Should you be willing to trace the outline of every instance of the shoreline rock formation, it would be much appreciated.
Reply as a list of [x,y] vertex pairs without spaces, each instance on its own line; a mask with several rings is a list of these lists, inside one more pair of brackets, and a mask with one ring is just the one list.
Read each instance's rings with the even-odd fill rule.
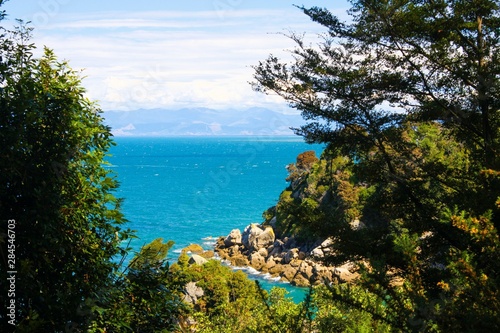
[[310,244],[301,244],[293,237],[276,238],[275,231],[271,225],[251,224],[244,229],[243,233],[238,229],[234,229],[225,237],[220,237],[215,246],[215,251],[221,259],[229,262],[232,266],[241,267],[249,266],[263,273],[268,273],[273,277],[278,277],[282,280],[289,282],[293,285],[305,287],[325,283],[332,283],[340,280],[348,282],[354,280],[358,275],[353,272],[354,264],[348,263],[339,267],[328,266],[324,261],[325,257],[330,253],[333,240],[329,238]]

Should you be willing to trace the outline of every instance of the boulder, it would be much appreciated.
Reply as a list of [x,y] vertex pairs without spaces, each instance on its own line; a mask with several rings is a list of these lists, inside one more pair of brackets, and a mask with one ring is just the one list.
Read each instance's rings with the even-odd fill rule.
[[252,224],[247,226],[244,231],[242,235],[242,243],[248,250],[253,251],[257,251],[262,248],[266,248],[273,244],[275,240],[275,235],[272,227],[267,226],[264,230],[256,224]]
[[256,239],[263,231],[257,224],[251,224],[245,228],[242,235],[242,243],[247,249],[252,250]]
[[306,261],[302,261],[300,264],[300,266],[298,268],[298,272],[308,279],[312,278],[313,274],[313,267],[309,265],[310,264]]
[[297,243],[296,239],[293,237],[285,237],[283,241],[284,243],[284,247],[288,249],[291,249],[297,247],[296,245]]
[[295,248],[293,248],[286,252],[286,253],[283,258],[283,262],[286,264],[290,263],[293,259],[298,259],[299,253],[299,249]]
[[241,233],[239,229],[233,229],[229,234],[224,240],[224,244],[226,247],[230,247],[236,245],[241,245],[242,243],[242,237]]
[[268,266],[268,271],[271,275],[275,276],[279,276],[281,275],[283,271],[286,266],[284,266],[278,263],[277,263],[271,267]]
[[321,243],[320,247],[325,248],[332,246],[334,243],[334,242],[333,238],[330,237],[328,238]]
[[197,244],[190,244],[189,246],[185,247],[182,251],[186,253],[190,253],[199,254],[204,252],[204,248]]
[[215,256],[215,252],[212,250],[207,250],[200,254],[203,258],[210,259],[214,257]]
[[220,249],[225,248],[224,242],[225,238],[226,237],[220,236],[222,237],[218,237],[218,238],[215,245],[215,249]]
[[321,260],[324,258],[324,253],[321,247],[315,247],[311,252],[311,256],[316,259]]
[[224,260],[229,259],[230,256],[228,250],[224,249],[223,249],[217,248],[219,249],[216,249],[217,254],[220,258]]
[[310,286],[310,282],[309,279],[301,274],[296,274],[292,280],[290,282],[291,285],[293,285],[301,287],[306,287]]
[[258,253],[263,257],[266,258],[268,257],[268,250],[266,248],[263,248],[259,249]]
[[292,259],[289,264],[291,266],[297,268],[302,264],[302,261],[297,258],[293,259]]
[[260,249],[269,247],[269,246],[274,244],[275,238],[275,234],[272,227],[266,227],[264,231],[259,235],[257,237],[254,245],[254,249],[256,250],[260,250]]
[[335,267],[334,272],[335,275],[345,282],[351,282],[359,277],[359,273],[355,272],[355,264],[349,262],[339,267]]
[[199,255],[195,254],[193,254],[189,260],[189,264],[193,265],[194,264],[198,265],[202,265],[208,262],[207,259],[206,259]]
[[230,247],[228,253],[232,256],[237,256],[235,255],[241,254],[240,247],[237,245],[233,245],[235,246]]
[[268,254],[271,256],[275,256],[275,257],[282,253],[284,244],[281,240],[277,239],[273,244],[273,245],[268,248]]
[[230,257],[229,260],[231,261],[231,265],[239,267],[248,266],[249,264],[249,263],[248,259],[244,256],[240,254],[241,255],[239,255],[235,257]]
[[276,228],[277,223],[277,219],[275,215],[269,222],[269,225],[274,228]]
[[359,230],[366,228],[366,225],[358,219],[355,219],[349,223],[352,230],[356,231]]
[[283,269],[280,275],[282,279],[284,279],[289,282],[292,281],[295,276],[297,272],[297,269],[288,265],[284,266],[283,265]]
[[185,287],[184,292],[184,296],[183,300],[188,303],[190,303],[194,305],[197,302],[198,298],[203,296],[204,294],[204,290],[196,285],[196,282],[188,282]]
[[255,252],[251,254],[249,259],[250,261],[250,266],[256,269],[256,270],[260,270],[264,267],[266,262],[264,257],[263,257],[257,252]]
[[275,265],[276,267],[276,260],[275,262],[274,257],[269,257],[266,262],[266,267],[268,271],[274,267]]

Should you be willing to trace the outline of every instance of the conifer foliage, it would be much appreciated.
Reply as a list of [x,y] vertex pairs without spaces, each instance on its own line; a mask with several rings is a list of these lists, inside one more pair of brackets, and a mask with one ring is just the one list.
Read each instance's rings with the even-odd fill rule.
[[[351,175],[343,180],[358,196],[344,222],[336,218],[345,208],[332,201],[329,210],[322,210],[324,225],[336,240],[334,262],[358,259],[361,276],[359,284],[377,296],[378,302],[366,303],[340,287],[332,291],[332,296],[373,315],[376,319],[389,323],[393,329],[404,331],[482,332],[500,330],[498,264],[499,246],[498,229],[500,225],[500,93],[500,14],[498,1],[447,1],[368,0],[351,2],[350,22],[342,22],[325,8],[299,8],[327,31],[318,45],[307,45],[301,36],[289,35],[296,44],[291,64],[272,56],[255,66],[255,90],[280,95],[293,107],[301,111],[308,123],[295,131],[309,141],[329,144],[322,158],[328,166],[340,157],[350,161],[324,177],[335,177],[340,174]],[[354,230],[349,225],[354,220],[359,220],[367,227]]]

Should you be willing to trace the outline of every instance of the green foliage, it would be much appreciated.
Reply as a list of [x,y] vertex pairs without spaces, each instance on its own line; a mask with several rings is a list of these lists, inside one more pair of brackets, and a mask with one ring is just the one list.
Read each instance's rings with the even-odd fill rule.
[[178,328],[178,319],[190,312],[187,306],[181,299],[183,285],[176,280],[166,260],[167,252],[174,245],[172,241],[165,243],[159,238],[142,247],[141,251],[132,259],[125,272],[118,275],[110,289],[101,295],[106,297],[102,303],[95,304],[92,315],[92,324],[88,330],[92,332],[120,332],[124,331],[139,332],[170,332]]
[[295,304],[291,299],[287,297],[284,289],[274,288],[268,293],[260,288],[255,282],[251,280],[241,271],[234,271],[215,260],[211,260],[202,266],[196,265],[187,266],[181,270],[173,265],[171,269],[175,269],[175,274],[183,275],[184,282],[196,282],[197,286],[203,289],[204,295],[199,298],[190,315],[184,318],[184,322],[195,321],[191,326],[197,332],[301,332],[296,329],[302,325],[296,325],[305,317],[300,304]]
[[[385,316],[380,317],[395,329],[406,331],[495,331],[500,329],[497,274],[498,228],[500,224],[499,196],[500,142],[500,57],[500,22],[498,1],[472,1],[352,1],[350,23],[342,22],[325,9],[299,7],[303,12],[327,30],[324,41],[318,45],[306,45],[298,35],[290,36],[297,46],[292,52],[294,61],[289,65],[272,56],[255,67],[255,90],[279,95],[300,111],[308,123],[296,131],[310,142],[323,142],[329,144],[322,158],[327,165],[324,174],[313,174],[322,168],[319,164],[297,177],[291,177],[290,193],[281,197],[276,208],[278,222],[296,232],[306,233],[310,230],[300,230],[318,216],[322,222],[320,229],[313,229],[314,233],[335,236],[334,262],[359,261],[361,276],[358,283],[378,299],[390,296]],[[374,316],[373,306],[356,301],[356,294],[340,293],[343,301]],[[358,218],[367,228],[350,228],[349,223]],[[327,194],[318,199],[315,186],[320,184]],[[471,295],[480,295],[489,302],[489,307],[484,303]]]
[[170,248],[174,245],[174,241],[168,241],[167,243],[163,243],[163,238],[157,238],[150,243],[142,247],[139,254],[136,255],[129,265],[130,269],[143,269],[147,268],[154,269],[164,264],[164,260],[166,257]]
[[[322,286],[315,288],[314,301],[317,308],[315,315],[315,326],[319,332],[350,332],[354,333],[377,332],[392,332],[391,326],[385,322],[387,301],[378,299],[376,296],[356,286],[340,285],[329,288]],[[343,301],[347,297],[352,303],[347,303]],[[373,311],[365,311],[368,307]]]
[[[311,151],[299,155],[295,164],[288,165],[290,186],[281,194],[277,205],[264,214],[267,223],[276,215],[276,233],[308,241],[330,236],[334,237],[332,263],[355,262],[360,275],[356,283],[317,287],[302,304],[294,304],[281,289],[265,292],[240,271],[234,272],[215,260],[202,265],[189,265],[185,252],[172,267],[165,260],[172,243],[158,239],[144,247],[123,272],[115,259],[127,251],[120,244],[134,234],[120,227],[125,221],[120,210],[120,200],[112,195],[118,183],[103,161],[112,143],[110,129],[103,125],[98,106],[85,98],[79,75],[47,49],[40,60],[33,57],[34,45],[29,43],[31,30],[22,25],[14,31],[0,31],[0,219],[16,221],[16,267],[16,305],[17,331],[156,332],[193,329],[198,332],[492,332],[500,330],[499,254],[500,196],[500,113],[499,4],[494,1],[352,1],[351,23],[341,22],[324,8],[299,8],[328,31],[323,43],[309,47],[296,35],[289,36],[297,43],[292,64],[283,64],[274,56],[255,67],[256,90],[277,93],[300,111],[309,123],[296,131],[309,141],[329,144],[319,161]],[[193,306],[181,301],[187,282],[195,282],[205,292]],[[8,242],[5,222],[0,228],[0,245]],[[4,279],[0,283],[4,296],[9,286]],[[7,263],[6,246],[1,246],[0,253]],[[352,227],[359,220],[365,228]],[[9,300],[1,298],[5,309]]]
[[299,154],[297,157],[296,165],[298,170],[307,170],[311,168],[314,163],[318,161],[318,159],[315,155],[315,151],[306,151],[306,152]]
[[[34,45],[28,43],[31,29],[22,26],[13,32],[5,31],[0,37],[0,76],[2,83],[0,90],[0,217],[3,221],[0,230],[3,245],[6,240],[6,220],[16,220],[16,268],[18,273],[16,283],[16,321],[20,332],[35,329],[42,331],[61,331],[85,327],[88,323],[89,304],[100,301],[100,295],[112,282],[109,277],[117,266],[111,258],[124,253],[121,242],[131,236],[130,231],[120,229],[125,220],[120,211],[120,200],[112,195],[118,185],[114,175],[105,166],[104,159],[112,143],[110,129],[103,124],[99,108],[85,97],[79,74],[71,69],[66,62],[59,62],[51,50],[47,49],[39,60],[32,57]],[[2,293],[6,296],[6,280],[1,280]],[[1,246],[1,256],[6,259],[6,246]],[[7,298],[3,298],[2,306],[6,307]]]

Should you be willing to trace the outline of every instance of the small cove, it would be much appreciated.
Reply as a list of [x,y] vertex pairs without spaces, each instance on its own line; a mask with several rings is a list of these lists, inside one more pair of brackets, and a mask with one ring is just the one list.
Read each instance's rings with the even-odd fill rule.
[[[286,187],[286,165],[294,162],[298,154],[308,150],[315,150],[317,155],[321,154],[323,146],[306,144],[301,137],[241,137],[142,137],[138,138],[122,137],[115,138],[117,145],[111,149],[109,158],[110,168],[115,171],[120,184],[116,196],[124,198],[123,209],[126,218],[130,221],[126,227],[136,230],[139,238],[132,241],[131,246],[135,251],[159,236],[165,240],[174,240],[175,244],[169,255],[170,261],[175,261],[182,248],[194,243],[210,249],[217,237],[226,235],[233,229],[238,228],[242,231],[248,224],[262,221],[262,211],[275,204],[280,194]],[[286,288],[295,301],[301,301],[308,289],[294,287],[287,283],[272,280],[250,269],[244,269],[250,277],[258,280],[263,288],[268,289],[277,286]]]

